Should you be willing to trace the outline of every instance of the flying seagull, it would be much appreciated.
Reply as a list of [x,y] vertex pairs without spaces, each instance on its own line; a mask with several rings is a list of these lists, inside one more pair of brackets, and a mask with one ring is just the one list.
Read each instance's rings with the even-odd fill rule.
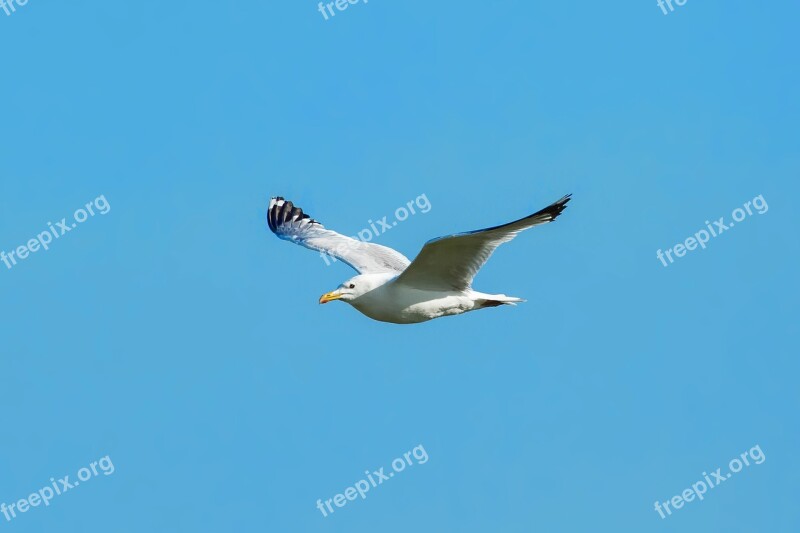
[[512,305],[525,300],[500,294],[485,294],[472,289],[473,278],[499,245],[511,240],[523,230],[555,220],[566,207],[572,195],[566,195],[551,205],[531,215],[513,222],[480,230],[440,237],[427,242],[412,263],[400,253],[388,247],[351,238],[328,229],[282,197],[275,197],[270,200],[267,216],[269,228],[280,238],[337,258],[356,270],[358,275],[346,281],[335,290],[321,296],[319,304],[340,300],[346,302],[368,317],[380,321],[402,324],[417,323],[444,316],[456,315],[470,311],[507,304]]

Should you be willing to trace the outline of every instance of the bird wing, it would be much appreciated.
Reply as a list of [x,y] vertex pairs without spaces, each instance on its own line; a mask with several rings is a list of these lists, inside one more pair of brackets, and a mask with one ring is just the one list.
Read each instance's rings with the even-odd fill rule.
[[529,216],[507,224],[475,231],[437,238],[427,242],[419,254],[394,283],[423,289],[463,291],[469,289],[476,274],[489,258],[498,246],[513,239],[517,234],[528,228],[553,221],[566,207],[571,195],[566,195],[555,203]]
[[270,200],[267,216],[268,226],[280,238],[339,259],[353,268],[361,274],[369,273],[401,272],[411,263],[404,255],[390,248],[372,243],[363,242],[328,229],[288,201],[281,197],[275,197]]

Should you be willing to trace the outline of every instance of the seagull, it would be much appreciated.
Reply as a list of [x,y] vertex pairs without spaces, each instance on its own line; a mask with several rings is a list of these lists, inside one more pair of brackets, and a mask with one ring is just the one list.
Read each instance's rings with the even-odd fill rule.
[[457,315],[471,311],[504,305],[514,305],[525,300],[500,294],[488,294],[472,290],[473,278],[500,245],[513,239],[523,230],[555,220],[566,207],[572,195],[566,195],[549,206],[524,218],[505,224],[475,231],[444,236],[428,241],[413,262],[397,251],[388,247],[351,238],[325,228],[322,224],[282,197],[271,197],[267,214],[268,226],[277,237],[336,258],[356,270],[359,274],[344,282],[336,289],[321,296],[318,303],[323,304],[336,300],[346,302],[366,316],[378,321],[400,324],[418,323],[445,316]]

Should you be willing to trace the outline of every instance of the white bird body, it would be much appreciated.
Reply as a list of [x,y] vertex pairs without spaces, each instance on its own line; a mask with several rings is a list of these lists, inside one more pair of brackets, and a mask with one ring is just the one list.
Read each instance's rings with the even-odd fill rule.
[[525,218],[506,224],[476,231],[437,238],[428,242],[413,262],[395,250],[377,244],[362,242],[326,229],[290,202],[278,197],[271,199],[268,211],[268,223],[271,230],[279,237],[335,257],[356,269],[360,273],[320,298],[320,304],[340,299],[351,305],[363,314],[378,321],[402,324],[418,323],[437,318],[500,305],[513,305],[524,300],[502,294],[488,294],[472,290],[472,280],[498,246],[513,239],[520,231],[554,220],[565,208],[571,196],[567,195],[549,206]]
[[445,316],[455,315],[489,306],[485,302],[515,303],[523,300],[502,295],[492,295],[470,290],[462,292],[454,291],[441,291],[406,287],[401,284],[395,284],[396,275],[376,274],[366,274],[352,279],[355,283],[367,281],[366,277],[374,278],[370,281],[377,287],[347,302],[362,313],[375,320],[401,324],[417,323]]

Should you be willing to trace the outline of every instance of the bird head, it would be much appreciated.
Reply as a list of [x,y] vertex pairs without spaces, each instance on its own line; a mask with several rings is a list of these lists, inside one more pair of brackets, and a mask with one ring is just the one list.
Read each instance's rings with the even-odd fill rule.
[[362,274],[354,277],[344,282],[335,290],[322,295],[319,300],[320,305],[336,300],[341,300],[345,302],[350,302],[371,291],[395,277],[395,275],[371,274]]

